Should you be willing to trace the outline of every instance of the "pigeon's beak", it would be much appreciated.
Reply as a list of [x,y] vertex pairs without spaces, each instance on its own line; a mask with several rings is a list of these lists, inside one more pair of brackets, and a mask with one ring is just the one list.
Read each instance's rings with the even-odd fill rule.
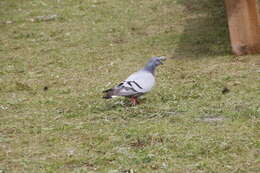
[[160,57],[159,57],[161,65],[163,65],[163,62],[161,61],[165,61],[167,58],[163,56],[162,56]]

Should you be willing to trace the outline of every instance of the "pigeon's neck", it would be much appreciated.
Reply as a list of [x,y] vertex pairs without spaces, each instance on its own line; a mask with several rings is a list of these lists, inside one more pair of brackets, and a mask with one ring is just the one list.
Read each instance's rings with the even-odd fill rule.
[[148,62],[144,68],[142,69],[145,71],[147,71],[153,74],[154,74],[156,66],[154,63]]

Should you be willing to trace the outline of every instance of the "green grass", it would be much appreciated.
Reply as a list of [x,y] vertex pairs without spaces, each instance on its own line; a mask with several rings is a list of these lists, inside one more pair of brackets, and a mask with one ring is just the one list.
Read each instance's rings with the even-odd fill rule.
[[[141,172],[212,173],[216,172],[253,173],[260,172],[260,137],[259,133],[260,97],[260,55],[237,57],[230,55],[229,41],[224,8],[222,1],[214,0],[149,0],[36,0],[1,0],[0,5],[0,166],[0,172],[40,173],[63,172],[105,172],[112,173],[132,171]],[[128,100],[123,98],[108,100],[102,100],[102,90],[112,87],[145,64],[148,59],[155,55],[173,57],[157,69],[157,87],[142,99],[140,105],[133,107],[128,106]],[[229,92],[223,93],[224,88],[229,88]]]

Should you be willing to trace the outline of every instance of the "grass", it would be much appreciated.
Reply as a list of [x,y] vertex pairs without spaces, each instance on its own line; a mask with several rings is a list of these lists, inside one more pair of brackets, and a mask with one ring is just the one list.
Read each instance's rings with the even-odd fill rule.
[[[23,0],[18,2],[14,0],[1,0],[0,5],[0,121],[0,172],[71,172],[106,172],[110,173],[125,172],[214,172],[255,173],[260,171],[260,143],[259,128],[260,102],[259,54],[237,57],[230,55],[227,26],[222,1],[213,0],[209,1],[155,0],[148,1],[126,0],[92,0]],[[148,59],[155,55],[173,57],[157,69],[157,87],[140,101],[143,103],[135,107],[126,106],[128,101],[122,98],[110,100],[102,100],[102,90],[113,86],[144,65]]]

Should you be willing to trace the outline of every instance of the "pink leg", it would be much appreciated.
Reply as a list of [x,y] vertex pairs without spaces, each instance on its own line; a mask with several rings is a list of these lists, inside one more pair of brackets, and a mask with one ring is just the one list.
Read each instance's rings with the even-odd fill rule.
[[137,105],[138,103],[137,97],[131,97],[131,102],[133,106]]

